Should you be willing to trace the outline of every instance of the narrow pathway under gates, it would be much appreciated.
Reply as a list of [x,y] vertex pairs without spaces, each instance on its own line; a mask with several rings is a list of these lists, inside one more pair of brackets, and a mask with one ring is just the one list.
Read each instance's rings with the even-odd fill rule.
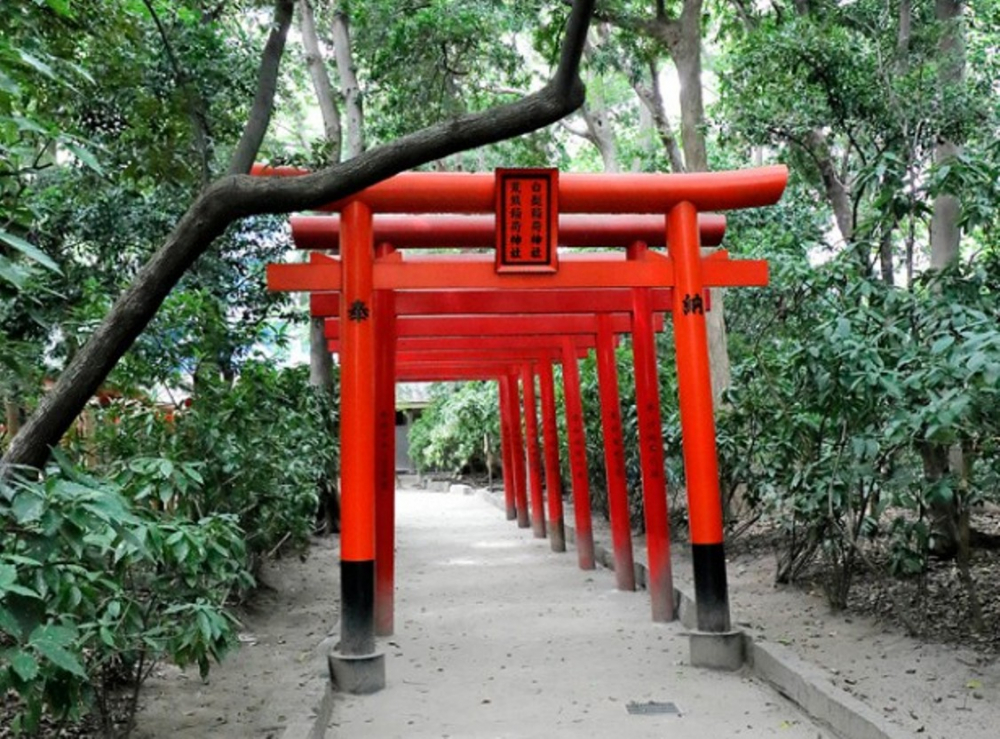
[[[367,696],[336,694],[326,737],[405,738],[591,737],[701,739],[712,737],[781,737],[789,739],[826,739],[833,736],[762,682],[742,674],[710,671],[688,665],[688,642],[680,623],[652,623],[648,617],[649,604],[643,594],[616,590],[614,575],[608,570],[580,571],[573,555],[553,554],[547,540],[533,538],[531,531],[510,526],[501,512],[478,496],[402,490],[397,493],[397,615],[395,636],[378,640],[389,664],[386,690]],[[649,703],[673,703],[681,714],[629,713],[629,705],[649,711]]]

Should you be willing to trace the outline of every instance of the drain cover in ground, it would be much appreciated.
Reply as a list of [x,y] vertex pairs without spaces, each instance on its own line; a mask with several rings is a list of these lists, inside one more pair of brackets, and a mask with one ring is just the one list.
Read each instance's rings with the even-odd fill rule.
[[643,703],[629,702],[626,707],[629,714],[638,715],[659,715],[668,714],[680,716],[682,714],[674,702],[666,702],[650,701]]

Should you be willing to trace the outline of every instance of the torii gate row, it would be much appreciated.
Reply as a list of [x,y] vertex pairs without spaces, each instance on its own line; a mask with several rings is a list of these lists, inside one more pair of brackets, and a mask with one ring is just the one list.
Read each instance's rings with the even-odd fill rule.
[[[673,317],[677,362],[699,634],[692,638],[692,663],[699,663],[693,645],[704,637],[717,637],[712,644],[739,645],[739,635],[731,634],[704,310],[701,295],[705,287],[764,283],[767,265],[731,262],[723,255],[703,258],[699,250],[698,213],[770,205],[779,199],[788,178],[784,166],[741,171],[674,175],[577,175],[549,176],[552,208],[562,213],[636,213],[664,215],[669,258],[648,251],[633,260],[561,259],[558,269],[545,274],[500,274],[494,261],[429,256],[406,260],[399,252],[376,257],[372,213],[494,213],[498,205],[498,174],[410,173],[398,175],[324,207],[341,213],[340,263],[318,265],[323,274],[312,273],[310,285],[286,285],[287,289],[342,290],[342,431],[341,642],[329,661],[335,682],[350,692],[367,692],[384,687],[384,657],[376,651],[374,637],[375,499],[374,495],[376,327],[384,308],[376,306],[376,291],[438,288],[539,289],[630,287],[675,287]],[[299,170],[258,169],[256,173],[314,177]],[[284,265],[291,272],[301,265]]]
[[[516,328],[522,335],[511,335],[511,324],[488,320],[494,330],[508,335],[480,336],[484,328],[465,316],[446,317],[423,322],[421,332],[444,338],[400,339],[412,353],[395,359],[415,363],[473,363],[508,359],[533,347],[559,346],[559,354],[538,362],[543,404],[552,423],[546,434],[546,465],[549,490],[559,490],[554,394],[551,390],[551,361],[561,357],[566,367],[564,377],[577,531],[576,543],[581,567],[594,568],[586,457],[576,357],[571,353],[569,344],[577,348],[595,346],[606,358],[600,373],[601,395],[606,417],[620,418],[617,378],[614,374],[613,334],[631,330],[630,316],[604,316],[603,343],[592,338],[601,329],[601,320],[593,316],[572,316],[520,317]],[[619,588],[635,590],[633,559],[620,423],[610,424],[604,436],[616,558]],[[666,513],[666,490],[660,475],[660,486],[644,484],[643,493],[649,515],[648,525],[651,569],[649,585],[654,620],[673,619],[673,590],[669,562],[669,542]],[[529,468],[532,474],[533,527],[537,536],[545,536],[544,519],[537,511],[541,510],[540,465],[532,451],[536,432],[532,430],[535,415],[525,412],[528,431]],[[528,526],[526,503],[515,506],[511,494],[524,489],[523,470],[507,488],[508,518],[518,517],[520,525]],[[550,494],[550,523],[554,551],[565,551],[560,499],[557,516]],[[524,372],[525,408],[535,407],[533,375]],[[391,583],[385,584],[382,552],[376,552],[377,591],[386,588],[391,595]],[[392,536],[392,526],[382,522],[382,510],[377,510],[377,542]],[[385,610],[376,602],[376,628],[381,635],[391,629],[385,617],[378,617]],[[383,510],[391,506],[391,490],[379,491],[379,504]],[[652,428],[660,429],[658,396],[645,406],[655,409],[656,417]],[[652,328],[662,331],[662,315],[654,316]],[[391,429],[382,429],[381,439],[392,439]],[[390,388],[380,388],[380,397],[392,397]],[[591,336],[569,336],[572,331],[588,331]],[[385,459],[394,459],[394,453],[389,448],[382,452]],[[650,463],[648,451],[641,456],[644,466]],[[662,450],[654,460],[662,469]],[[339,343],[331,342],[331,350],[339,351]],[[520,430],[520,420],[512,420],[511,424]],[[328,321],[328,328],[337,327],[336,321]],[[394,417],[394,410],[379,417]],[[644,449],[656,444],[657,435]],[[450,334],[469,334],[458,339]],[[518,398],[515,379],[513,398]],[[534,336],[523,335],[526,331],[538,333]],[[390,546],[384,556],[392,556]]]
[[[633,318],[626,314],[581,315],[577,314],[545,316],[468,316],[414,317],[396,319],[396,332],[387,326],[381,327],[388,343],[394,335],[426,338],[420,350],[451,361],[459,359],[463,354],[442,355],[445,345],[434,346],[433,341],[454,341],[458,337],[467,337],[448,346],[458,352],[472,348],[483,354],[489,341],[500,341],[503,337],[588,335],[597,337],[598,356],[605,359],[598,364],[603,416],[607,432],[604,436],[616,559],[616,570],[619,588],[634,591],[635,585],[625,474],[613,335],[633,332]],[[651,438],[643,440],[643,467],[650,466],[644,481],[644,492],[652,518],[648,523],[649,531],[662,531],[662,536],[652,535],[647,537],[654,548],[650,590],[656,602],[653,611],[655,620],[671,620],[673,613],[668,551],[662,552],[668,545],[665,483],[661,472],[663,464],[660,437],[659,399],[654,355],[651,350],[638,358],[652,365],[644,371],[637,366],[637,396],[644,422],[641,426],[647,433],[656,430]],[[581,468],[572,481],[575,490],[587,489],[581,410],[575,416],[579,421],[579,442],[572,457]],[[574,359],[567,389],[567,410],[579,404],[579,381]],[[586,561],[593,562],[589,520],[585,529],[578,533],[578,545]],[[645,330],[647,343],[652,346],[652,331],[662,331],[663,315],[655,314]],[[334,340],[339,334],[339,320],[327,319],[326,336]],[[520,341],[509,345],[508,353],[525,344]],[[635,336],[633,341],[643,345],[643,336]],[[650,500],[663,497],[662,505]],[[642,328],[642,319],[636,324]]]

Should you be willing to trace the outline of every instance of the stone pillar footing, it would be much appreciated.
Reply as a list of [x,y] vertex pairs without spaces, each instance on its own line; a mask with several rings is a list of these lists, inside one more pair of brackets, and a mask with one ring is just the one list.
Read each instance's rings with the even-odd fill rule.
[[334,650],[328,654],[328,662],[331,680],[334,690],[345,693],[359,695],[375,693],[385,688],[386,682],[384,652],[375,652],[365,655],[346,655]]
[[733,671],[740,669],[745,661],[745,645],[743,631],[715,632],[693,631],[688,633],[690,648],[690,661],[693,666],[722,670]]

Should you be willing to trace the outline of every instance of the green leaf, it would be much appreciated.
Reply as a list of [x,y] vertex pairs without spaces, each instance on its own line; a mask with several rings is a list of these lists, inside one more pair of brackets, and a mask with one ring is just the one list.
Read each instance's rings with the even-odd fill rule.
[[15,498],[12,505],[12,510],[18,524],[30,523],[39,519],[43,512],[45,507],[45,502],[43,498],[32,491],[26,490],[22,490]]
[[955,343],[955,336],[947,335],[940,338],[933,343],[931,347],[931,353],[937,355],[942,353]]
[[19,637],[22,631],[21,627],[17,620],[10,611],[0,605],[0,631],[14,637]]
[[72,630],[65,627],[48,624],[39,627],[34,630],[29,640],[29,644],[56,666],[79,677],[86,679],[87,675],[85,670],[75,654],[65,647],[74,641],[75,635]]
[[0,241],[4,242],[30,259],[57,273],[61,273],[59,266],[47,255],[31,243],[6,231],[0,230]]
[[54,71],[49,65],[32,55],[22,49],[18,49],[17,53],[23,63],[39,72],[53,81],[58,81],[58,77]]
[[39,667],[36,659],[29,653],[22,650],[16,650],[8,658],[11,667],[23,681],[27,682],[32,680],[38,675]]
[[59,15],[68,18],[72,18],[73,14],[68,0],[45,0],[50,8]]
[[4,256],[0,255],[0,279],[4,280],[19,289],[23,287],[31,273],[23,267],[12,262]]
[[86,148],[77,144],[69,142],[65,142],[65,146],[86,166],[97,173],[103,175],[104,171],[100,164],[94,155]]

